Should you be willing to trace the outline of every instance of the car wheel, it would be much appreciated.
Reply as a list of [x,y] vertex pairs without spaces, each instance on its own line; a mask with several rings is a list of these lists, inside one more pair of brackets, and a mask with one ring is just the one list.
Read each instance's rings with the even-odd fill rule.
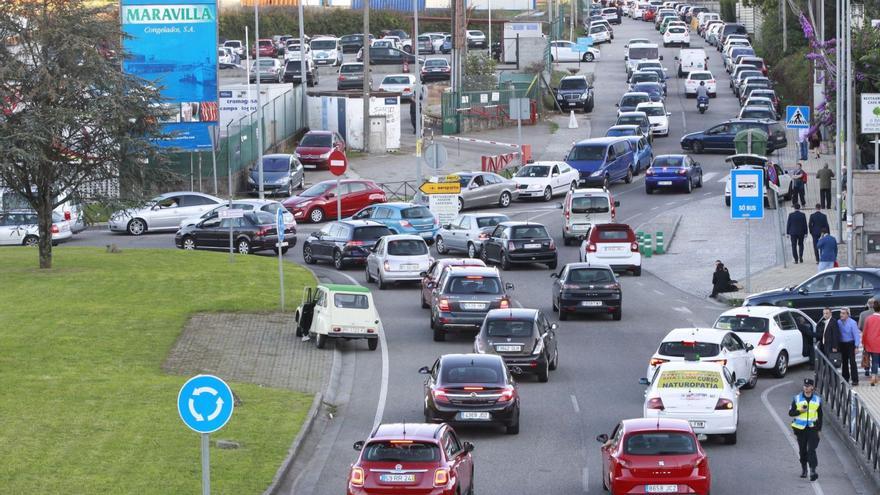
[[138,236],[143,234],[147,230],[146,223],[141,218],[136,218],[131,220],[128,224],[127,228],[127,232],[131,235]]
[[703,187],[703,179],[702,172],[699,173],[697,185],[696,187],[701,188]]
[[576,190],[578,185],[577,181],[572,181],[570,185],[570,190]]
[[458,210],[461,211],[464,209],[464,202],[462,198],[460,196],[458,199]]
[[519,434],[520,429],[519,418],[519,410],[517,410],[516,416],[512,423],[506,426],[506,434],[513,435]]
[[591,99],[590,99],[588,104],[586,105],[584,109],[585,113],[590,113],[593,111],[594,107],[594,101]]
[[240,239],[236,245],[237,252],[240,254],[251,254],[251,249],[249,241],[246,239]]
[[543,201],[548,202],[552,200],[552,190],[550,186],[547,186],[544,191],[543,198],[542,196]]
[[421,303],[421,307],[425,309],[430,308],[430,306],[426,300],[424,299],[424,295],[422,292],[420,296]]
[[289,184],[287,191],[287,196],[289,197],[294,195],[295,186],[291,183],[292,184]]
[[702,143],[698,141],[695,141],[693,145],[693,150],[695,154],[700,154],[704,152],[704,147]]
[[481,250],[480,254],[480,258],[488,267],[489,263],[488,255],[487,251],[484,246]]
[[654,191],[653,188],[647,187],[646,185],[645,191],[646,189],[646,194],[649,195],[653,194]]
[[320,223],[324,218],[324,211],[320,207],[316,207],[310,211],[308,215],[310,219],[313,223]]
[[551,297],[551,303],[552,311],[555,312],[559,311],[559,307],[558,305],[555,297]]
[[296,187],[301,190],[304,189],[305,180],[303,173],[303,177],[302,175],[299,185]]
[[737,442],[737,434],[735,431],[734,433],[728,434],[722,436],[723,442],[728,445],[735,445]]
[[588,52],[584,55],[583,60],[586,62],[593,62],[594,60],[594,55],[590,52]]
[[304,261],[308,264],[315,264],[316,260],[313,256],[311,246],[307,244],[303,246],[303,255]]
[[477,256],[476,246],[472,243],[468,243],[467,248],[467,256],[470,258],[476,258]]
[[558,368],[559,360],[559,355],[558,348],[557,348],[554,354],[554,358],[549,367],[550,370],[555,370]]
[[728,196],[726,196],[725,199],[725,205],[728,207],[732,206],[731,205],[731,198]]
[[324,349],[326,346],[327,337],[323,334],[316,334],[315,343],[316,347],[319,349]]
[[639,267],[634,268],[633,273],[634,276],[641,276],[642,270],[641,266],[637,266]]
[[380,290],[384,290],[388,288],[388,284],[383,280],[381,269],[377,273],[377,281],[378,287]]
[[374,280],[369,270],[369,268],[367,264],[365,267],[365,279],[368,284],[373,282]]
[[607,175],[606,174],[603,180],[603,188],[607,190],[608,189],[610,189],[610,177]]
[[438,254],[445,254],[449,251],[448,250],[442,237],[438,235],[435,240],[435,244]]
[[38,245],[39,239],[37,236],[31,235],[27,235],[23,240],[23,245],[32,247]]
[[368,349],[371,351],[375,351],[378,347],[379,339],[377,338],[369,338],[371,339],[367,339],[368,343]]
[[551,63],[556,61],[555,60],[555,59],[553,55],[551,53],[550,58]]
[[778,378],[782,378],[786,375],[788,368],[788,356],[786,351],[781,351],[777,358],[773,371],[773,374]]
[[552,261],[554,262],[547,263],[548,268],[551,270],[555,270],[557,267],[558,261],[556,260]]
[[433,341],[437,342],[441,342],[445,341],[446,333],[445,335],[445,330],[443,330],[438,324],[432,325],[433,335]]
[[500,266],[502,270],[508,270],[512,267],[510,261],[505,253],[502,253],[501,257]]
[[505,191],[501,193],[498,203],[500,207],[505,208],[509,206],[511,202],[511,195],[509,192]]
[[628,168],[627,173],[627,174],[624,179],[625,184],[629,184],[632,182],[633,178],[633,172],[631,168]]
[[758,379],[758,370],[757,365],[753,363],[748,382],[742,388],[749,389],[753,389],[757,385]]
[[182,241],[182,248],[186,250],[192,250],[196,249],[196,244],[194,239],[190,236],[185,236]]
[[549,380],[549,361],[545,361],[544,367],[538,371],[537,376],[539,382],[543,383],[547,383]]
[[689,194],[692,193],[693,189],[693,183],[692,179],[688,178],[686,185],[685,191]]
[[333,254],[333,260],[334,268],[340,271],[344,269],[344,262],[342,254],[340,250],[335,250]]

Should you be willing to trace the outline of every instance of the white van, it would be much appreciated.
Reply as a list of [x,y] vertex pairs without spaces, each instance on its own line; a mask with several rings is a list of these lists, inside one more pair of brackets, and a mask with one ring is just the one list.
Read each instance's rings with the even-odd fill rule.
[[646,61],[663,61],[663,56],[659,54],[659,48],[657,44],[651,43],[629,44],[627,54],[625,58],[626,60],[627,78],[635,70],[639,63]]
[[317,65],[329,65],[338,66],[342,64],[343,58],[343,54],[341,42],[339,38],[331,37],[319,37],[311,40],[310,45],[311,57]]
[[610,191],[603,188],[584,188],[571,190],[568,192],[562,205],[563,215],[563,238],[565,246],[577,243],[578,239],[587,235],[593,225],[612,223],[616,222],[616,207],[619,206],[619,201],[615,201]]
[[678,77],[684,77],[692,71],[705,71],[709,60],[704,49],[696,48],[682,48],[675,59],[678,63]]

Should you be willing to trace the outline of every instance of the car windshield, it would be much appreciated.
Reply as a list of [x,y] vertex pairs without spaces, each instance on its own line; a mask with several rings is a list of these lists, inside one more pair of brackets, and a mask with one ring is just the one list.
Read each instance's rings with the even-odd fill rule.
[[336,293],[334,296],[334,304],[336,308],[351,309],[369,309],[369,301],[367,296],[363,294],[356,294]]
[[405,76],[386,76],[381,84],[402,84],[406,85],[411,83],[409,78]]
[[364,70],[362,64],[343,64],[340,69],[340,73],[350,74],[351,73],[362,73]]
[[523,240],[534,239],[544,239],[550,237],[547,232],[544,226],[540,225],[532,225],[530,226],[516,226],[511,229],[511,239]]
[[[261,59],[259,62],[259,67],[262,68],[270,68],[275,66],[276,60],[272,59]],[[257,63],[255,60],[254,64],[255,68]]]
[[657,59],[659,54],[657,47],[630,47],[628,52],[628,56],[630,60],[649,59]]
[[658,351],[660,355],[673,357],[698,356],[702,357],[715,356],[719,354],[720,348],[719,344],[703,342],[662,342]]
[[584,197],[576,197],[572,199],[571,209],[572,213],[606,213],[610,211],[609,201],[606,197],[596,196],[588,196]]
[[713,327],[715,328],[737,332],[758,333],[763,333],[769,331],[769,319],[761,317],[754,317],[743,315],[720,316]]
[[649,101],[650,98],[646,95],[624,95],[621,100],[620,105],[622,107],[634,107],[643,102]]
[[470,182],[472,177],[471,175],[458,175],[459,179],[460,185],[462,188],[466,188]]
[[757,108],[755,109],[745,109],[740,113],[740,118],[747,118],[766,119],[772,118],[772,114],[766,109]]
[[666,167],[679,168],[683,167],[683,157],[666,156],[656,157],[651,166],[654,167]]
[[489,364],[468,364],[466,365],[454,365],[443,367],[441,373],[442,377],[441,382],[444,384],[461,384],[474,383],[497,384],[502,381],[504,374],[500,366],[493,366]]
[[429,208],[422,206],[417,206],[415,207],[406,208],[401,210],[401,218],[409,219],[433,218],[433,215]]
[[477,226],[480,228],[490,227],[494,226],[503,221],[507,221],[509,218],[502,216],[493,216],[491,217],[480,217],[476,218]]
[[586,80],[582,78],[573,78],[569,79],[563,79],[560,83],[559,89],[564,90],[569,90],[586,89],[588,86]]
[[606,147],[603,145],[578,145],[573,148],[569,154],[568,159],[573,161],[582,160],[603,160],[606,155]]
[[286,157],[263,157],[263,168],[264,172],[285,172],[289,170],[290,166],[290,158]]
[[300,193],[299,196],[306,197],[317,197],[322,195],[335,188],[335,184],[331,181],[316,184],[313,186]]
[[640,126],[644,124],[644,118],[640,116],[622,116],[618,118],[617,124],[620,125],[640,125]]
[[533,335],[533,320],[496,319],[486,321],[486,332],[488,337],[529,337]]
[[614,276],[612,272],[606,269],[585,268],[573,269],[568,272],[567,283],[584,284],[609,284],[614,283]]
[[612,137],[625,136],[633,136],[639,134],[638,128],[624,127],[612,127],[606,132],[606,136]]
[[636,110],[644,112],[649,116],[666,116],[666,112],[664,107],[660,106],[650,106],[646,107],[640,107]]
[[386,235],[390,235],[393,233],[385,226],[367,226],[355,228],[352,240],[355,241],[369,242],[376,241]]
[[332,142],[332,138],[330,134],[312,134],[310,133],[305,135],[300,143],[300,146],[313,147],[330,147]]
[[624,453],[631,455],[656,456],[661,455],[681,455],[694,454],[696,451],[696,445],[693,436],[685,433],[675,432],[647,432],[645,433],[636,433],[627,437],[624,444]]
[[315,50],[331,50],[336,48],[336,40],[317,40],[311,42],[311,48]]
[[427,60],[426,60],[424,65],[427,67],[444,67],[448,66],[448,64],[446,60],[442,59],[429,59]]
[[548,177],[550,172],[550,167],[545,166],[527,165],[518,171],[515,176],[518,177]]
[[365,461],[380,462],[392,462],[396,463],[405,462],[434,462],[439,460],[440,456],[440,451],[438,445],[409,440],[397,441],[378,441],[367,444],[363,452],[363,457]]
[[395,240],[388,242],[387,250],[388,255],[397,256],[415,256],[428,254],[428,249],[426,244],[423,240],[405,239],[403,240]]
[[459,294],[501,294],[501,284],[499,279],[493,277],[471,276],[452,277],[448,284],[448,293]]

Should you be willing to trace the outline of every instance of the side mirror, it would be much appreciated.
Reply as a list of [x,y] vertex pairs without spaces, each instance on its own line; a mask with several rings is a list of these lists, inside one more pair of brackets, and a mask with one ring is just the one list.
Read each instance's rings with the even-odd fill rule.
[[426,285],[427,288],[432,289],[436,288],[436,283],[432,281],[430,283],[429,281]]
[[423,278],[427,277],[428,275],[429,274],[425,271],[421,272],[420,272],[419,276]]
[[325,199],[330,199],[335,197],[335,193],[329,192],[331,193],[326,193],[324,196]]
[[513,283],[507,282],[505,285],[505,289],[508,290],[514,290],[515,288]]
[[746,344],[745,348],[746,348],[747,351],[752,351],[754,350],[754,346],[751,344]]
[[735,380],[734,386],[737,388],[741,388],[747,384],[747,380],[742,378]]
[[650,383],[648,379],[643,377],[639,379],[639,384],[647,386],[651,384]]
[[600,443],[606,443],[609,439],[608,435],[606,434],[601,434],[596,437],[596,441]]
[[556,330],[558,328],[558,324],[556,323],[552,323],[550,327],[552,330]]
[[444,229],[449,230],[451,228],[451,224],[445,224],[441,227]]
[[353,444],[353,449],[356,451],[360,451],[363,449],[365,441],[358,441]]
[[563,209],[563,203],[559,202],[556,205],[556,209]]
[[667,112],[666,115],[667,117],[672,115],[671,112]]
[[678,58],[680,57],[676,56],[675,55],[674,60],[678,61],[680,59]]
[[659,60],[663,61],[661,60],[663,60],[663,55],[659,55]]
[[430,374],[430,370],[427,366],[423,366],[418,370],[420,374],[422,374],[426,375]]
[[615,103],[616,108],[617,107],[620,107],[620,104],[619,103]]
[[802,295],[808,293],[807,289],[806,289],[802,287],[800,288],[798,288],[797,292]]
[[620,201],[615,199],[614,204],[615,207],[619,207],[620,205]]
[[463,448],[464,452],[469,453],[473,451],[475,447],[472,443],[468,442],[463,442]]
[[550,273],[550,278],[558,278],[559,276],[558,274],[554,272],[555,273]]

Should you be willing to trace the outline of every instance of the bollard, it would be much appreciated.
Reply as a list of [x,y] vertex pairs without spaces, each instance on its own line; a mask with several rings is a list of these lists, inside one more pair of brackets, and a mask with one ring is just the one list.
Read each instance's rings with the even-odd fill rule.
[[642,231],[637,231],[636,234],[636,238],[638,245],[639,248],[639,252],[644,255],[645,251],[645,233]]
[[656,232],[655,237],[655,254],[664,254],[665,252],[664,236],[663,232]]
[[644,252],[644,256],[649,258],[653,255],[654,251],[652,243],[652,239],[651,235],[646,233],[644,238],[645,246]]

